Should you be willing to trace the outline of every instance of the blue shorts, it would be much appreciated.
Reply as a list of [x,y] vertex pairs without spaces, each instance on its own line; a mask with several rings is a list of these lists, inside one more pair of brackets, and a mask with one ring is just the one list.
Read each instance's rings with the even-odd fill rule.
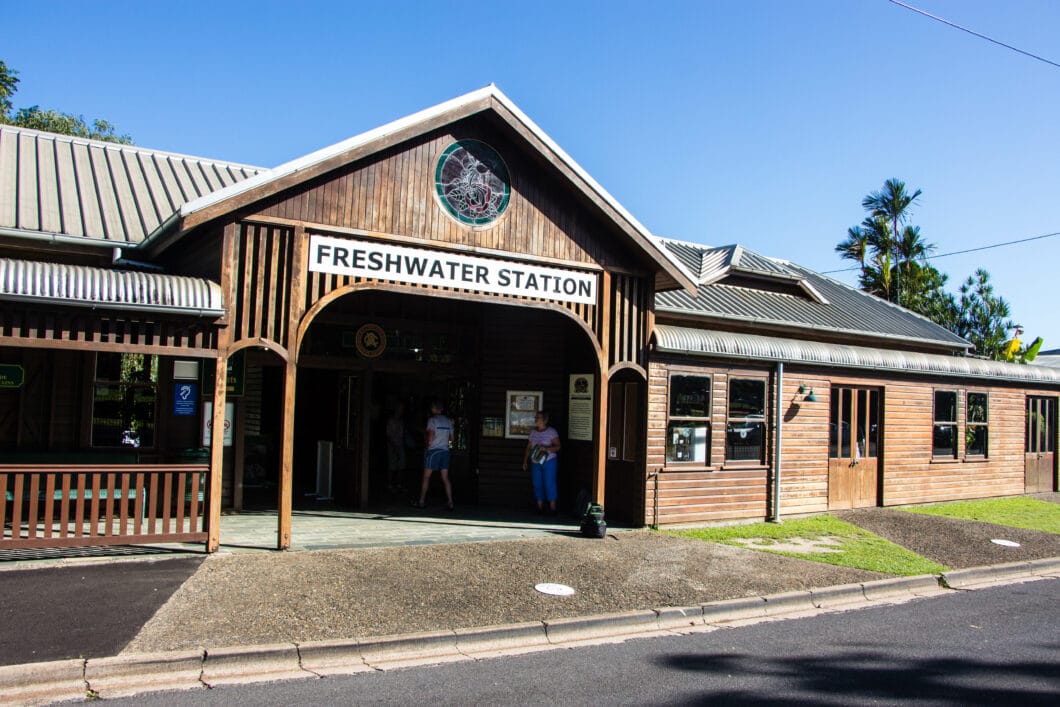
[[447,449],[427,449],[424,455],[424,469],[429,469],[433,471],[448,470],[450,463],[450,451]]

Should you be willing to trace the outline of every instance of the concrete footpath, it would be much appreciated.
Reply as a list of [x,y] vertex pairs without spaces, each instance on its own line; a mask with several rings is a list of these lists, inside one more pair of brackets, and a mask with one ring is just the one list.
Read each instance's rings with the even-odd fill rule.
[[[907,601],[1003,583],[1060,579],[1060,537],[964,521],[919,519],[915,534],[896,512],[880,509],[854,520],[882,535],[909,533],[905,544],[944,565],[958,568],[935,575],[895,577],[644,531],[618,531],[601,540],[578,539],[573,532],[556,531],[555,536],[484,542],[272,553],[66,560],[54,567],[0,569],[4,631],[0,637],[0,704],[36,704],[124,696],[156,690],[203,689],[226,684],[327,676],[492,657],[659,635],[717,630],[726,627]],[[577,589],[573,597],[554,597],[533,590],[540,581],[557,581]],[[1016,538],[1020,547],[1006,549],[989,538]],[[996,562],[1007,552],[1014,562]]]
[[467,629],[410,634],[363,640],[338,640],[285,644],[225,647],[37,663],[0,667],[0,704],[36,704],[127,696],[149,691],[205,689],[220,685],[301,678],[317,678],[456,661],[481,659],[654,636],[707,631],[755,622],[807,616],[830,611],[843,611],[1007,583],[1060,578],[1060,558],[965,569],[936,575],[886,579],[824,588],[726,600],[697,605]]

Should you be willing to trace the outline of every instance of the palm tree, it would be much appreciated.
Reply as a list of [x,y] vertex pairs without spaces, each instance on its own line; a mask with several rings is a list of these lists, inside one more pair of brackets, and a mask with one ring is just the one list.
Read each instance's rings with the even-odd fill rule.
[[859,226],[855,226],[848,229],[847,238],[835,246],[835,252],[839,253],[842,259],[849,260],[856,262],[861,269],[862,278],[864,276],[867,265],[868,251],[868,234]]
[[869,270],[862,279],[862,289],[863,289],[891,302],[894,285],[894,268],[895,262],[893,257],[894,247],[889,224],[884,220],[878,217],[870,217],[863,220],[861,227],[867,238],[867,243],[873,255],[872,260],[874,267]]
[[[890,228],[890,234],[900,234],[899,226],[907,220],[910,214],[909,210],[923,192],[918,189],[911,194],[907,192],[905,183],[895,177],[885,181],[883,188],[864,197],[862,205],[874,218],[885,221]],[[901,305],[900,281],[896,278],[895,286],[897,302]],[[901,262],[901,254],[900,249],[895,258],[895,266],[900,268]],[[891,245],[898,246],[897,237]]]

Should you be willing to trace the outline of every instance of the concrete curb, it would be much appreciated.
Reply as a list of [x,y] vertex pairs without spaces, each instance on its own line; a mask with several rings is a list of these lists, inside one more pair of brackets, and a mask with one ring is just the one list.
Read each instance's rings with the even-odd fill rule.
[[67,700],[84,699],[88,694],[84,677],[85,661],[81,659],[66,660],[6,666],[0,667],[0,704],[38,705]]
[[941,582],[950,589],[967,589],[1023,579],[1029,579],[1040,576],[1055,576],[1060,570],[1060,558],[1052,558],[1046,560],[1026,561],[948,571],[941,574]]
[[1060,578],[1060,558],[1048,558],[1030,561],[1027,563],[1030,567],[1031,573],[1037,576],[1047,577]]
[[659,630],[657,613],[651,610],[582,617],[552,619],[544,621],[547,637],[550,644],[561,644],[582,641],[593,641]]
[[[302,670],[297,646],[289,644],[272,644],[268,645],[227,647],[207,650],[202,663],[201,679],[203,684],[209,687],[220,685],[306,677],[312,677],[311,673]],[[101,693],[100,697],[107,697]]]
[[90,660],[79,659],[0,667],[0,705],[35,705],[92,697],[110,698],[152,691],[203,688],[219,685],[329,676],[484,658],[659,635],[711,630],[781,617],[789,618],[904,601],[958,590],[1043,578],[1060,578],[1060,557],[1048,559],[958,570],[936,575],[890,578],[861,583],[717,601],[690,607],[667,607],[650,610],[484,627],[389,636],[360,641],[348,639],[144,654],[130,654]]
[[88,689],[95,694],[111,697],[128,696],[143,692],[164,689],[184,689],[201,688],[204,684],[200,681],[203,667],[204,651],[193,651],[140,654],[129,654],[99,659],[90,659],[85,662],[84,674]]

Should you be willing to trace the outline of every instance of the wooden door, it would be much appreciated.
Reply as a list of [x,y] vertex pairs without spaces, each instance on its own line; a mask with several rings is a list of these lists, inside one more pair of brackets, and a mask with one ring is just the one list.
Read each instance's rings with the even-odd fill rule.
[[1027,398],[1026,414],[1025,477],[1025,493],[1046,493],[1056,489],[1055,480],[1056,461],[1055,456],[1056,424],[1057,398],[1032,396]]
[[843,387],[832,388],[830,403],[829,472],[828,494],[830,510],[874,506],[878,504],[880,431],[880,393],[878,389]]

